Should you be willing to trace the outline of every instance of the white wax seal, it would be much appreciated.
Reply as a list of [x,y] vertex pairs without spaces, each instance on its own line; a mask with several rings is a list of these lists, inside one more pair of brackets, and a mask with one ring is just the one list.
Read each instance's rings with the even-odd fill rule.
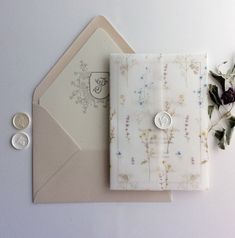
[[29,144],[29,138],[27,134],[22,132],[18,133],[17,133],[12,136],[11,143],[14,148],[18,150],[21,150],[26,148]]
[[30,123],[30,117],[25,113],[19,112],[21,113],[16,113],[13,117],[12,121],[13,125],[16,129],[23,130],[21,129],[26,129]]
[[160,111],[162,112],[157,113],[155,117],[154,118],[154,122],[156,126],[160,129],[168,129],[172,124],[172,118],[170,114],[164,111]]

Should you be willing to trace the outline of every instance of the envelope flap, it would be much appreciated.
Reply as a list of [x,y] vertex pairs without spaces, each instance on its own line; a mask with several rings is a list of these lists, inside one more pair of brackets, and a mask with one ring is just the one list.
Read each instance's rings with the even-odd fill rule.
[[33,102],[38,104],[38,100],[42,95],[58,76],[77,53],[97,29],[100,28],[104,29],[114,41],[123,51],[123,52],[130,53],[134,53],[134,51],[124,39],[111,24],[105,17],[101,16],[98,16],[93,19],[79,35],[56,63],[49,72],[44,79],[36,88],[34,92],[33,98]]
[[143,192],[137,191],[110,191],[109,186],[109,174],[108,172],[109,168],[108,151],[79,151],[73,155],[69,163],[66,164],[58,173],[58,175],[53,177],[40,191],[34,199],[34,203],[50,203],[73,202],[145,202],[169,202],[171,199],[170,193],[166,192],[147,191]]
[[33,128],[33,164],[34,182],[33,180],[34,197],[46,183],[60,170],[68,161],[80,148],[76,143],[60,126],[49,114],[45,109],[38,105],[33,104],[33,115],[34,119]]

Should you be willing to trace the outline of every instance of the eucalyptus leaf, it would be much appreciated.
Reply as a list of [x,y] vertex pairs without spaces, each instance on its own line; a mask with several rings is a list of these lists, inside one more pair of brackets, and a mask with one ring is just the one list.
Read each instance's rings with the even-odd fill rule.
[[235,117],[233,116],[232,116],[227,119],[228,125],[228,127],[226,133],[226,139],[228,146],[230,143],[231,139],[235,124]]
[[218,143],[219,148],[223,150],[225,150],[225,140],[224,139]]
[[218,87],[215,85],[209,84],[209,94],[210,98],[215,105],[219,108],[222,104],[221,100],[218,93]]
[[233,128],[228,127],[226,131],[226,141],[229,146],[231,139],[233,131]]
[[219,141],[218,145],[219,147],[220,148],[224,150],[225,148],[225,139],[226,131],[224,128],[221,130],[216,130],[215,132],[215,136]]
[[231,127],[232,129],[235,125],[235,117],[233,116],[232,116],[227,119],[230,129]]
[[210,71],[210,75],[219,83],[223,91],[225,91],[225,78],[222,76],[217,74],[212,71]]
[[215,106],[213,105],[209,105],[208,108],[208,114],[210,119],[211,119],[213,111]]

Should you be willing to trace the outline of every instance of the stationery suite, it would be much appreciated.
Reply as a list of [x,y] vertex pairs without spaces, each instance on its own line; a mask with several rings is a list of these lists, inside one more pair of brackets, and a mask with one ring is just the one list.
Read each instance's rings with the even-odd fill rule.
[[167,202],[171,200],[171,192],[157,192],[150,191],[146,192],[132,191],[111,191],[109,183],[109,72],[109,57],[111,53],[135,53],[132,49],[104,17],[99,16],[92,20],[37,87],[33,97],[33,199],[35,203],[82,202]]
[[[62,56],[36,88],[33,98],[33,199],[35,203],[94,202],[171,202],[171,192],[166,190],[203,190],[208,188],[208,157],[207,134],[207,82],[206,55],[202,54],[187,55],[143,54],[134,54],[133,50],[122,37],[104,17],[98,16],[91,21]],[[28,123],[22,116],[14,122]]]
[[207,117],[207,58],[205,54],[194,54],[190,55],[182,54],[112,54],[110,60],[110,137],[111,189],[116,190],[203,190],[209,187],[208,171]]

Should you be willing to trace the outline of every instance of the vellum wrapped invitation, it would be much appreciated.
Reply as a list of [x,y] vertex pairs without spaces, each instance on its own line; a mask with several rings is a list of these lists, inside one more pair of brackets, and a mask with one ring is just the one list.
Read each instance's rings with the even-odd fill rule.
[[110,155],[111,171],[110,175],[111,189],[118,190],[203,190],[209,187],[208,171],[207,117],[207,54],[112,54],[110,58]]

